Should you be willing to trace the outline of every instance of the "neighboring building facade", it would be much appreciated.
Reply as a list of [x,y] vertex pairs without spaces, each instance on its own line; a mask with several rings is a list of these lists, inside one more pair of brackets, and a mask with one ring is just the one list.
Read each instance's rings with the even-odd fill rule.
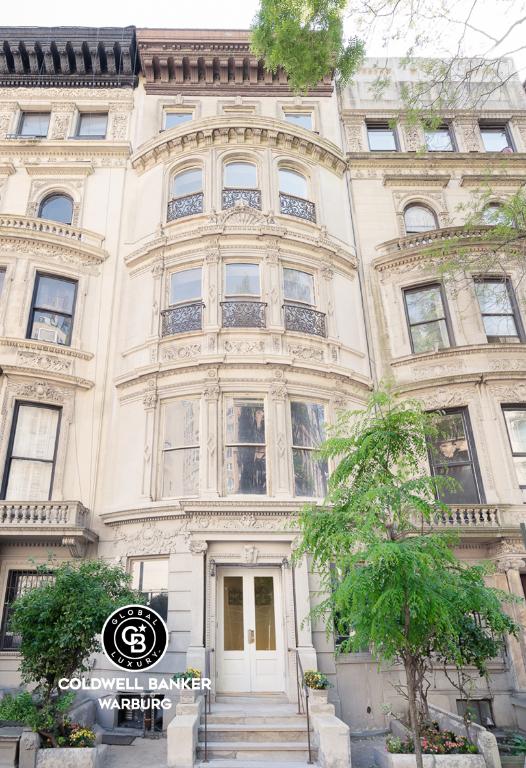
[[[501,155],[483,153],[478,133],[466,132],[471,115],[444,116],[462,127],[455,145],[432,155],[415,153],[422,139],[389,128],[401,109],[394,93],[380,105],[368,99],[365,87],[375,68],[366,67],[354,86],[339,95],[329,80],[301,98],[290,94],[283,73],[271,74],[251,55],[246,31],[66,29],[46,38],[42,30],[6,29],[0,64],[0,230],[1,414],[0,589],[4,605],[0,637],[0,683],[17,685],[17,639],[9,630],[9,604],[36,581],[32,559],[99,556],[127,567],[135,584],[167,618],[171,646],[154,673],[163,675],[192,665],[210,673],[215,693],[285,692],[292,701],[296,695],[296,649],[305,668],[317,668],[332,677],[331,697],[354,731],[385,726],[384,702],[399,704],[391,685],[401,671],[378,672],[367,653],[336,658],[324,628],[307,621],[319,584],[306,563],[292,564],[295,514],[305,502],[323,498],[330,468],[312,454],[340,410],[361,407],[377,379],[388,376],[431,408],[446,408],[466,494],[452,500],[452,523],[461,533],[464,557],[497,561],[499,585],[519,593],[526,555],[521,540],[525,384],[521,346],[486,339],[474,292],[469,306],[447,306],[436,277],[415,270],[430,234],[405,237],[404,217],[421,229],[427,210],[443,228],[491,163],[503,193],[520,183],[526,167],[520,130],[526,115],[524,93],[510,85],[510,103],[483,112],[492,141],[514,141],[504,170]],[[495,688],[479,691],[500,726],[518,721],[509,695],[526,689],[522,638],[494,669]],[[524,296],[516,293],[502,335],[523,339]],[[437,679],[436,702],[455,710],[455,694]],[[96,674],[114,673],[102,655],[94,659]],[[417,318],[414,309],[430,303],[437,316]],[[108,711],[106,725],[119,724]]]

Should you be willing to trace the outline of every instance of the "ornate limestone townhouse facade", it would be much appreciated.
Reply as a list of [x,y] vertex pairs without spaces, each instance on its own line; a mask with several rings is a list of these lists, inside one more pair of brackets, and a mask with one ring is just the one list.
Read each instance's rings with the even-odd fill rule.
[[[496,203],[526,179],[526,100],[519,81],[511,79],[497,103],[488,102],[483,113],[450,113],[430,138],[401,123],[400,83],[414,76],[391,62],[393,85],[380,102],[372,100],[368,87],[379,71],[368,61],[352,86],[339,92],[329,79],[299,98],[291,93],[283,73],[270,74],[250,53],[247,31],[67,28],[3,28],[0,55],[0,488],[0,690],[18,686],[19,640],[9,627],[10,607],[18,595],[37,584],[36,562],[100,557],[127,568],[135,586],[166,619],[170,635],[168,653],[151,673],[162,678],[192,665],[211,676],[213,696],[281,694],[282,700],[296,701],[297,660],[330,676],[334,711],[355,733],[386,728],[385,704],[399,708],[400,668],[379,669],[367,652],[335,656],[336,639],[307,617],[317,599],[318,581],[306,562],[293,563],[296,512],[304,503],[323,499],[330,470],[313,452],[340,411],[362,406],[378,379],[391,378],[399,390],[443,411],[451,438],[440,445],[433,472],[449,468],[462,483],[442,524],[460,531],[462,557],[496,562],[495,584],[523,596],[526,555],[519,525],[524,521],[526,385],[524,379],[525,287],[506,284],[508,304],[496,321],[491,313],[491,294],[503,285],[487,276],[453,297],[424,263],[426,249],[463,223],[457,208],[491,169]],[[479,680],[475,694],[477,715],[485,725],[525,726],[526,653],[522,636],[492,663],[491,681]],[[432,701],[455,713],[463,710],[459,695],[438,672],[433,679]],[[116,712],[98,713],[106,728],[140,726],[139,719]],[[114,676],[115,668],[100,654],[93,660],[92,675]],[[159,727],[166,727],[174,711],[166,711]]]

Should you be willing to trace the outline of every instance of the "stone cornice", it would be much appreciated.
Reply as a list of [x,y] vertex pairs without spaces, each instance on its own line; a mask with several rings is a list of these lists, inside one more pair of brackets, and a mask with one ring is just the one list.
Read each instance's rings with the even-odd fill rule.
[[391,366],[395,368],[405,365],[409,363],[413,364],[419,362],[434,362],[438,360],[458,357],[462,357],[483,352],[489,354],[495,354],[502,355],[506,353],[524,356],[524,369],[526,372],[526,345],[518,343],[516,344],[508,344],[486,343],[473,345],[452,347],[434,352],[429,352],[418,354],[409,355],[391,360]]
[[132,165],[139,173],[159,163],[179,157],[190,151],[209,151],[212,146],[224,146],[229,144],[273,148],[292,153],[308,161],[323,165],[341,176],[346,168],[346,161],[340,149],[333,143],[316,135],[312,132],[274,118],[259,116],[252,116],[226,115],[228,116],[209,117],[198,121],[187,123],[164,132],[142,145],[133,155],[131,159]]
[[496,152],[471,152],[467,153],[453,152],[376,152],[353,152],[346,154],[352,176],[354,169],[386,171],[391,169],[409,171],[426,175],[432,175],[439,171],[473,168],[487,170],[490,179],[490,172],[500,171],[499,177],[506,175],[507,170],[515,173],[519,170],[526,172],[526,153],[512,153],[504,155]]
[[[137,29],[137,41],[147,93],[173,94],[184,92],[199,95],[221,94],[274,95],[281,93],[291,94],[286,75],[280,67],[275,74],[265,69],[263,61],[257,59],[250,50],[250,30],[146,29]],[[330,95],[333,90],[333,79],[329,76],[308,92],[317,95]]]
[[[484,109],[459,109],[439,110],[435,113],[429,113],[428,117],[435,118],[438,113],[444,120],[464,120],[468,119],[476,122],[479,118],[508,120],[514,117],[520,117],[524,118],[524,110],[511,108],[499,109],[492,109],[484,106]],[[382,117],[403,119],[405,114],[401,104],[400,107],[391,109],[384,107],[345,108],[340,111],[344,122],[353,121],[357,119],[364,119],[367,117],[376,119]]]
[[15,167],[11,162],[0,163],[0,175],[3,176],[9,176],[15,173],[16,171]]
[[[444,392],[444,400],[448,399],[448,395],[454,395],[455,387],[463,384],[476,385],[492,383],[524,384],[525,380],[524,369],[519,371],[498,371],[474,373],[454,373],[418,380],[394,386],[396,393],[402,395],[414,395],[418,393],[439,388],[440,392]],[[447,407],[449,404],[429,406],[426,398],[426,407],[438,408]],[[520,396],[519,400],[524,399]]]
[[61,345],[47,343],[30,339],[24,339],[4,337],[0,337],[0,345],[8,347],[14,347],[18,349],[23,350],[46,353],[53,355],[76,358],[89,361],[94,357],[93,353],[89,353],[78,349]]
[[77,228],[42,219],[5,214],[0,216],[0,251],[21,250],[27,253],[38,252],[53,256],[58,256],[67,263],[78,264],[83,266],[98,265],[106,260],[108,254],[102,247],[103,237],[90,231]]
[[57,165],[70,165],[77,162],[88,163],[94,166],[114,165],[125,166],[131,154],[131,145],[127,142],[115,142],[109,139],[88,141],[74,139],[62,141],[45,140],[31,141],[16,138],[0,140],[0,165],[3,161],[10,162],[17,159],[22,163],[37,166],[40,162],[53,163]]
[[94,385],[93,381],[65,373],[61,372],[55,371],[50,368],[42,370],[42,366],[36,369],[28,366],[15,364],[13,365],[2,363],[2,370],[5,375],[12,376],[24,376],[30,378],[36,378],[40,380],[45,373],[46,381],[53,381],[59,383],[65,384],[82,389],[91,389]]
[[429,175],[425,174],[419,175],[414,174],[406,175],[398,174],[400,175],[385,175],[383,179],[384,186],[389,187],[414,187],[415,185],[421,186],[438,187],[443,188],[447,186],[451,178],[451,174]]
[[41,163],[32,165],[31,164],[25,165],[26,172],[31,176],[49,176],[53,177],[68,176],[86,177],[92,174],[94,170],[93,165],[88,162],[82,162],[80,163],[49,163],[45,164]]
[[495,186],[517,187],[526,184],[526,173],[522,175],[510,175],[494,173],[487,175],[466,173],[461,176],[460,185],[464,187],[481,187],[490,185]]

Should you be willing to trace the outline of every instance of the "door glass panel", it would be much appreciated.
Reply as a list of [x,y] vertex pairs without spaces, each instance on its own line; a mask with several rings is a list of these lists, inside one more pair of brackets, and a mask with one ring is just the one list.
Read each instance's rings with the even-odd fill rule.
[[255,617],[256,641],[256,651],[272,651],[276,650],[275,609],[274,602],[274,580],[272,576],[255,576],[254,581]]
[[224,576],[224,651],[244,651],[244,646],[243,595],[243,580],[242,576]]

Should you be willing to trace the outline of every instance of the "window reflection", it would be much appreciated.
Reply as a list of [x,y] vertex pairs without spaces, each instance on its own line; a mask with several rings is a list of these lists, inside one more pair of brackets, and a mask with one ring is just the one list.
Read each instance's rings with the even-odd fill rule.
[[158,612],[166,621],[168,612],[168,568],[169,562],[167,558],[159,559],[133,560],[131,570],[132,578],[132,587],[144,595],[147,605]]
[[227,400],[226,413],[225,481],[227,494],[234,494],[242,493],[251,494],[266,494],[266,460],[265,437],[265,420],[264,405],[262,401],[239,399]]
[[325,496],[327,487],[328,469],[327,461],[316,456],[315,451],[325,438],[324,407],[320,404],[300,402],[291,402],[291,411],[295,496],[319,497]]
[[437,425],[438,435],[429,440],[429,451],[431,466],[433,474],[451,477],[456,483],[456,488],[443,488],[440,492],[440,497],[443,502],[450,504],[480,503],[481,500],[475,468],[475,462],[471,440],[467,425],[468,419],[466,408],[456,411],[452,411],[441,414],[437,417]]

